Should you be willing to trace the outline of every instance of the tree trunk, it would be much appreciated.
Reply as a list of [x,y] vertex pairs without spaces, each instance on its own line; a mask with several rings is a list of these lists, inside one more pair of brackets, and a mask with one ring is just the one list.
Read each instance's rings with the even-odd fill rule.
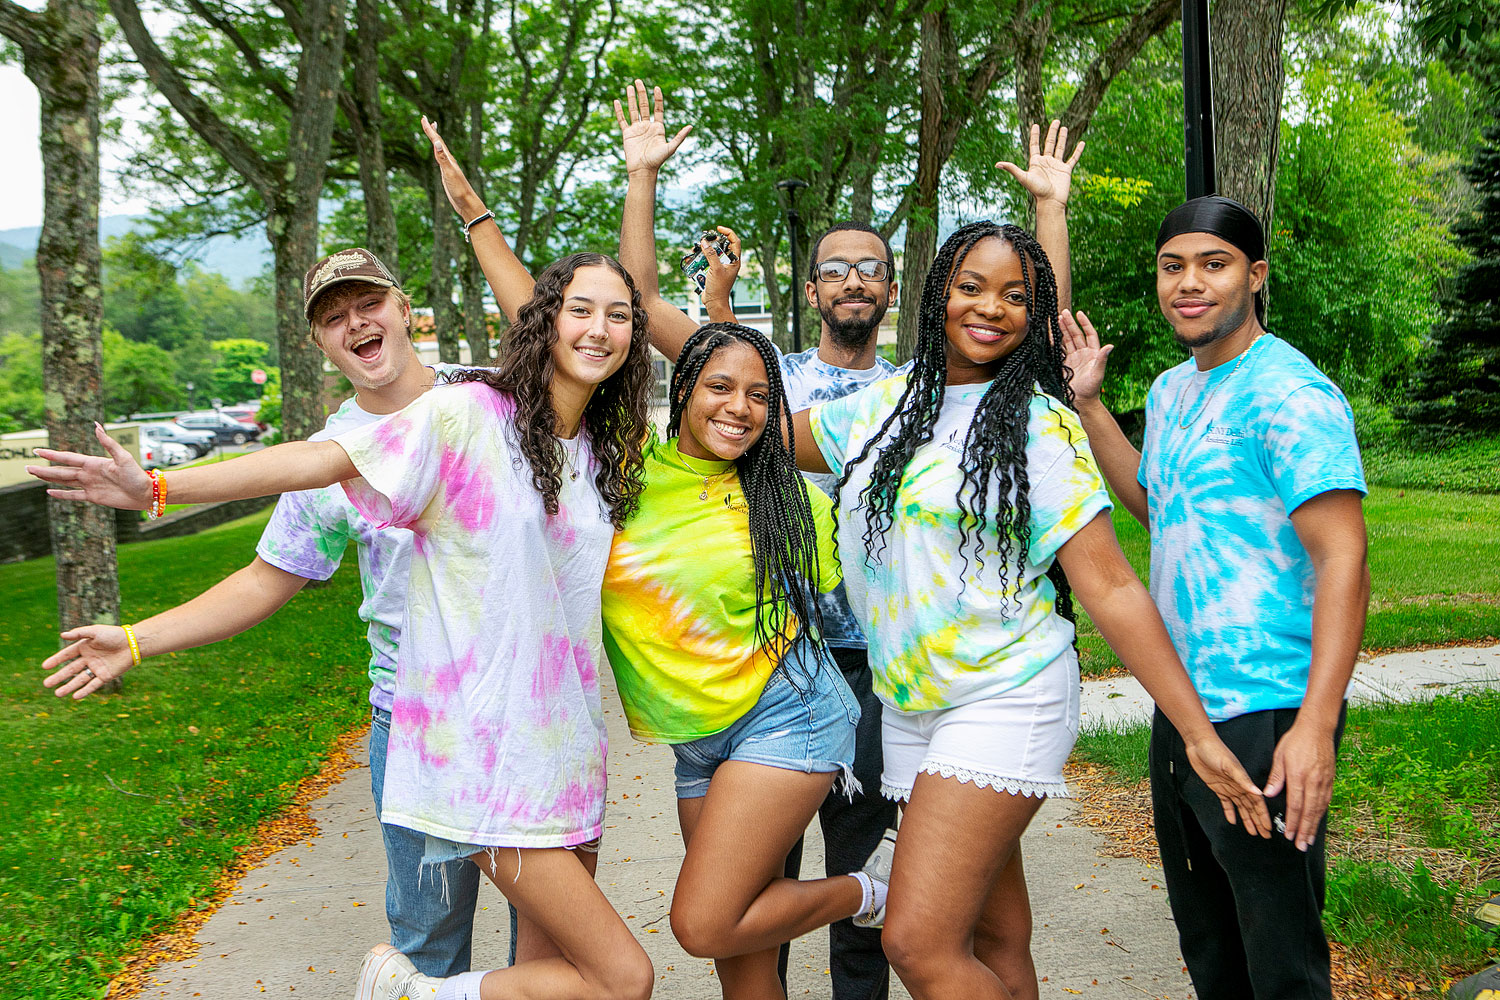
[[[22,47],[26,73],[39,90],[41,151],[44,165],[44,215],[36,256],[40,285],[45,421],[50,448],[102,454],[92,428],[102,418],[102,312],[98,229],[99,165],[98,9],[89,3],[56,1],[40,12],[24,11],[9,2],[0,11],[0,31]],[[114,510],[87,504],[48,500],[51,544],[55,559],[60,628],[119,621]]]
[[484,299],[485,279],[476,257],[470,252],[463,257],[460,271],[465,339],[470,349],[470,363],[477,366],[488,366],[491,362],[488,322]]
[[947,157],[940,148],[944,114],[944,59],[943,46],[945,10],[929,11],[922,15],[919,75],[921,115],[919,127],[917,172],[913,184],[912,206],[908,216],[901,279],[901,305],[898,321],[897,357],[903,361],[911,357],[916,350],[918,314],[923,286],[937,247],[938,195],[942,166]]
[[1216,0],[1210,24],[1217,163],[1219,193],[1243,203],[1259,216],[1268,239],[1272,229],[1284,71],[1282,52],[1287,0]]
[[429,169],[429,193],[434,223],[432,249],[431,280],[429,284],[429,304],[432,309],[440,361],[449,364],[460,364],[460,338],[463,327],[462,315],[453,300],[453,261],[459,253],[468,252],[457,235],[459,231],[453,222],[452,213],[434,164]]
[[356,144],[361,185],[366,212],[368,248],[385,263],[399,281],[401,277],[398,233],[389,190],[389,176],[385,155],[383,132],[384,125],[379,96],[379,38],[382,31],[379,4],[374,0],[356,0],[356,47],[354,67],[353,113],[348,115]]
[[323,427],[326,417],[322,399],[323,354],[311,340],[303,312],[303,279],[306,271],[318,258],[317,202],[315,198],[306,204],[284,203],[273,208],[268,224],[273,252],[278,344],[282,386],[298,386],[298,392],[283,391],[281,436],[285,440],[302,440]]

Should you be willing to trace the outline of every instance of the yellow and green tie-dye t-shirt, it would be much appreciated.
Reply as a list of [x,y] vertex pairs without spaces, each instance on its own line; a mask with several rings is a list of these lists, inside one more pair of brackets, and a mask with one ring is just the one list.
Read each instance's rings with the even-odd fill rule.
[[[757,701],[775,664],[755,640],[755,582],[747,508],[733,463],[681,457],[675,437],[664,442],[653,438],[644,449],[645,488],[639,510],[615,536],[604,581],[602,606],[605,645],[633,736],[647,742],[681,743],[720,732],[742,717]],[[831,591],[841,580],[834,542],[830,500],[810,484],[808,490],[818,530],[819,591]]]
[[[979,402],[991,383],[948,386],[931,441],[916,450],[902,481],[885,549],[878,559],[864,559],[867,512],[858,498],[870,479],[873,456],[856,468],[840,494],[839,534],[850,573],[845,586],[867,637],[875,691],[885,705],[912,712],[952,707],[996,695],[1025,683],[1070,646],[1074,626],[1055,612],[1056,591],[1046,575],[1060,546],[1111,504],[1076,414],[1037,388],[1029,408],[1026,451],[1031,509],[1029,551],[1006,566],[1006,585],[1000,585],[1001,558],[991,520],[980,565],[972,531],[961,555],[960,464],[965,438]],[[901,375],[811,410],[811,430],[830,468],[838,473],[856,457],[896,406],[906,383]],[[998,486],[991,481],[988,511],[997,509]]]

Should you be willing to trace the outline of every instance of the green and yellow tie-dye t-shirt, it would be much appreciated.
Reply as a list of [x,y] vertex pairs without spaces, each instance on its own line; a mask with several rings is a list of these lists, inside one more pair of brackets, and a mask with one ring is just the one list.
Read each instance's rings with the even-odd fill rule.
[[[775,664],[755,640],[755,581],[747,508],[733,463],[681,457],[675,437],[664,442],[653,438],[644,449],[645,486],[639,511],[616,533],[604,581],[602,606],[605,645],[633,736],[647,742],[682,743],[723,731],[755,705]],[[819,591],[830,592],[841,580],[834,541],[831,504],[826,495],[809,484],[808,490],[818,530]]]
[[[1076,414],[1037,388],[1029,408],[1026,452],[1031,510],[1029,552],[1012,558],[1000,585],[1001,560],[992,520],[979,561],[973,531],[961,553],[960,464],[965,438],[979,402],[991,383],[948,386],[931,441],[916,450],[903,478],[884,551],[876,558],[864,559],[867,512],[858,498],[870,479],[873,456],[858,466],[840,493],[839,534],[850,573],[845,586],[867,637],[875,691],[885,705],[912,712],[952,707],[996,695],[1025,683],[1070,646],[1074,627],[1054,611],[1056,592],[1046,574],[1062,544],[1111,504]],[[830,468],[837,473],[854,460],[896,406],[906,383],[901,375],[811,410],[811,430]],[[997,508],[998,485],[991,482],[988,511]]]

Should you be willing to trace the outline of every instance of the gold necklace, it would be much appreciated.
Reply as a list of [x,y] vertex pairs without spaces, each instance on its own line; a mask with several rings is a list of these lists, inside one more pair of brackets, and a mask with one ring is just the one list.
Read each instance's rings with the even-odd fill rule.
[[706,501],[708,497],[708,490],[710,479],[716,479],[728,476],[735,471],[735,467],[731,464],[730,468],[717,473],[704,474],[695,469],[684,455],[679,450],[678,454],[684,466],[695,476],[701,476],[703,482],[701,491],[697,498],[701,501]]
[[1260,331],[1239,355],[1231,371],[1212,387],[1204,400],[1194,411],[1191,419],[1184,421],[1181,412],[1183,397],[1188,386],[1186,382],[1179,390],[1174,407],[1178,412],[1178,428],[1184,430],[1196,422],[1197,418],[1203,414],[1220,386],[1239,370],[1250,350],[1266,331]]

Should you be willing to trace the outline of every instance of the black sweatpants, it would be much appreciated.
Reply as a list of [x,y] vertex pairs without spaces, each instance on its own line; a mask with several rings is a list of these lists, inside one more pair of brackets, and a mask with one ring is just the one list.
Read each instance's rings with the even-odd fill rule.
[[[1218,798],[1191,769],[1181,736],[1158,708],[1153,721],[1149,756],[1155,828],[1183,957],[1200,1000],[1331,1000],[1329,949],[1320,918],[1324,902],[1326,817],[1306,854],[1276,828],[1268,841],[1226,822]],[[1276,744],[1296,720],[1295,708],[1249,713],[1215,725],[1218,734],[1258,785],[1266,784]],[[1266,801],[1274,825],[1285,818],[1285,793]],[[1342,735],[1346,708],[1336,728],[1335,747]]]
[[[858,871],[876,848],[886,828],[896,826],[897,805],[879,793],[883,762],[880,715],[882,706],[874,692],[865,648],[829,647],[860,706],[861,716],[856,735],[854,774],[864,789],[849,801],[836,785],[820,808],[819,819],[825,843],[825,874],[830,877]],[[831,979],[833,1000],[886,1000],[889,992],[889,966],[881,946],[881,929],[856,927],[848,917],[829,925]],[[803,844],[800,838],[787,859],[785,876],[799,878]],[[785,986],[788,946],[782,946],[780,958],[781,979]]]

